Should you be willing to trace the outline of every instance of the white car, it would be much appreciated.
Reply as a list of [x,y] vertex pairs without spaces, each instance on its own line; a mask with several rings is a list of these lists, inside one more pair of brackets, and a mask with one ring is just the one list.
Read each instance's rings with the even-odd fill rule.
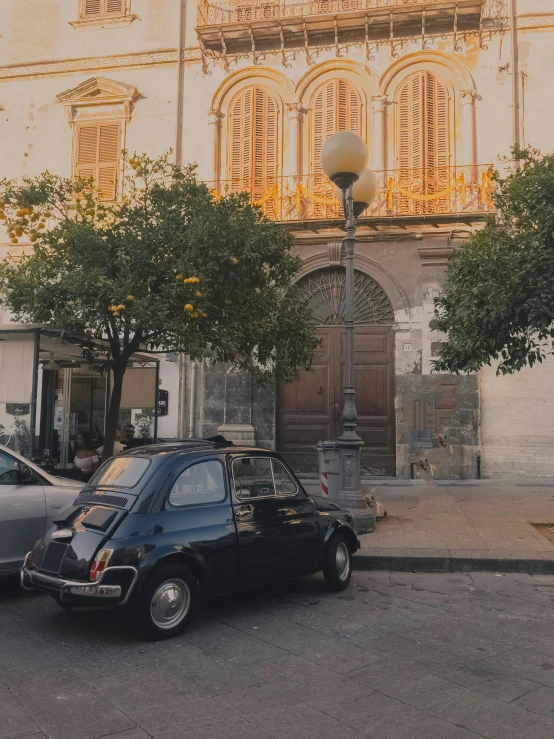
[[12,450],[0,444],[0,576],[15,574],[22,565],[25,557],[38,539],[42,538],[52,522],[61,511],[72,504],[84,484],[77,481],[55,477]]

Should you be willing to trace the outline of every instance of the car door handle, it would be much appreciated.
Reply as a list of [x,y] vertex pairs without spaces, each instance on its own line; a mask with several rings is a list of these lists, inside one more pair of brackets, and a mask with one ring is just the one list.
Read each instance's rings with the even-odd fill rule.
[[237,518],[247,517],[247,516],[251,515],[252,511],[252,507],[249,505],[243,505],[245,506],[235,507],[234,511]]
[[63,504],[50,504],[49,507],[53,509],[61,509],[63,508]]

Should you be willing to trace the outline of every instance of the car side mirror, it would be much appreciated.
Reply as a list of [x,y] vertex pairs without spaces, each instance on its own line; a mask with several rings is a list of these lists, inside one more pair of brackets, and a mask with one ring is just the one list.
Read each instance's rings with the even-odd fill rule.
[[28,465],[21,463],[19,466],[19,479],[21,484],[34,484],[38,482],[38,478],[36,474],[32,471]]

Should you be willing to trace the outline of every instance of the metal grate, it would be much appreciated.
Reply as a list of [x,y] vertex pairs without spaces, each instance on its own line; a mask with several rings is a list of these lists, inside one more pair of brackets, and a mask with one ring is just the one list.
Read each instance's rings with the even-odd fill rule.
[[85,494],[78,497],[75,502],[76,505],[100,505],[104,504],[110,506],[121,508],[125,508],[129,499],[122,496],[97,494],[93,494],[87,495]]

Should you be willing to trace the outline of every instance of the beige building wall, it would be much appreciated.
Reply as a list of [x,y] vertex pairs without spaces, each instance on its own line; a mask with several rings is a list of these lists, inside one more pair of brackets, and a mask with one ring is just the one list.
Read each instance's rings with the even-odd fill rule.
[[[271,89],[280,100],[280,175],[306,174],[309,168],[308,118],[313,90],[323,81],[337,77],[346,78],[362,93],[362,128],[370,150],[370,167],[392,169],[396,168],[395,92],[401,80],[418,69],[435,70],[449,85],[453,115],[451,164],[461,167],[487,163],[500,167],[515,138],[544,152],[554,149],[551,121],[554,117],[554,8],[551,0],[517,0],[518,59],[514,59],[509,13],[512,2],[484,4],[500,11],[501,21],[491,29],[484,22],[482,37],[474,32],[424,36],[419,32],[391,43],[338,42],[299,44],[280,50],[247,49],[225,55],[204,52],[197,37],[197,2],[174,0],[128,0],[124,16],[103,21],[79,22],[79,0],[4,0],[0,45],[0,178],[37,174],[47,169],[67,176],[73,172],[73,121],[80,116],[124,116],[124,146],[155,155],[171,149],[182,151],[182,163],[197,163],[199,176],[207,181],[227,178],[227,132],[229,103],[239,90],[256,82]],[[433,298],[441,288],[447,258],[460,239],[482,224],[480,218],[462,218],[449,222],[360,226],[359,264],[385,288],[395,312],[395,353],[397,473],[409,475],[409,432],[417,427],[412,405],[419,386],[436,382],[430,374],[434,346],[441,339],[429,327]],[[551,398],[552,362],[511,378],[497,378],[487,369],[479,375],[480,429],[472,429],[473,420],[460,421],[473,405],[469,386],[461,392],[457,421],[464,428],[451,431],[455,449],[430,450],[446,476],[473,476],[477,452],[481,452],[484,475],[554,475],[554,403]],[[297,229],[297,253],[320,266],[328,263],[328,244],[342,237],[337,222],[314,231]],[[104,105],[65,102],[60,96],[95,78],[99,91],[112,84]],[[10,245],[5,234],[0,233],[0,257],[27,247]],[[190,418],[202,417],[202,398],[189,396]],[[173,399],[179,394],[172,366]]]

